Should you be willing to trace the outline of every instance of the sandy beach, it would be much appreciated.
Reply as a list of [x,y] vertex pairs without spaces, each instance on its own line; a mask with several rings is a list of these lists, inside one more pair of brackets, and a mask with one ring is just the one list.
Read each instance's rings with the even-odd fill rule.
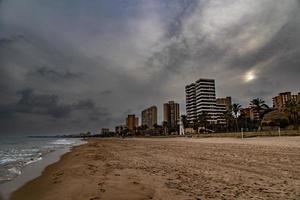
[[74,148],[71,152],[64,155],[60,161],[47,167],[41,176],[28,183],[13,193],[11,200],[93,200],[102,199],[117,200],[128,199],[132,200],[139,199],[269,199],[300,199],[300,137],[276,137],[271,138],[251,138],[247,139],[223,138],[203,138],[199,139],[185,138],[116,139],[92,139],[86,144]]

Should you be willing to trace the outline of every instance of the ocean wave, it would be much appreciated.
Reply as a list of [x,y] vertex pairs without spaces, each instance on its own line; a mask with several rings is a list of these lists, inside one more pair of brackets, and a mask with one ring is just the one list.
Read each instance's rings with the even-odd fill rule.
[[13,167],[7,170],[12,174],[19,175],[21,174],[21,170],[20,170],[15,167]]
[[73,146],[83,143],[81,140],[60,138],[56,139],[45,139],[33,140],[29,138],[24,139],[20,139],[16,144],[11,145],[12,143],[8,145],[0,140],[0,184],[4,182],[12,180],[21,174],[21,172],[25,166],[30,165],[36,162],[43,160],[47,154],[62,148]]
[[37,157],[39,158],[30,158],[32,159],[24,164],[27,165],[28,165],[38,161],[42,160],[42,157]]
[[71,145],[77,143],[75,141],[67,139],[59,139],[55,141],[50,144],[59,145]]
[[0,165],[1,165],[13,162],[17,161],[17,159],[15,158],[4,158],[0,160]]

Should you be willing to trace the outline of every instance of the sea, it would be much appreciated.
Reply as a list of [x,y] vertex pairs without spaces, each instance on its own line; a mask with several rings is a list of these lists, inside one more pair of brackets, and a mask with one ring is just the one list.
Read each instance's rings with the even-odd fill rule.
[[42,165],[38,163],[43,163],[43,160],[47,160],[47,157],[52,157],[50,161],[44,162],[43,166],[45,165],[58,160],[62,153],[66,153],[71,147],[85,143],[81,139],[75,138],[47,138],[31,137],[20,135],[7,135],[1,136],[0,134],[0,190],[2,185],[9,185],[8,182],[12,182],[20,176],[22,176],[23,171],[27,172],[30,166]]

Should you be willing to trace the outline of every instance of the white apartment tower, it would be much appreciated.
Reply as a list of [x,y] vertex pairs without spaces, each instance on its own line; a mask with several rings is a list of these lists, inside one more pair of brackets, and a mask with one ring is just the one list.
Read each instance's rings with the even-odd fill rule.
[[223,112],[223,108],[217,107],[216,98],[215,84],[215,80],[213,79],[204,79],[202,78],[191,84],[185,87],[186,93],[186,104],[187,118],[191,123],[200,115],[204,112],[208,114],[210,123],[217,123],[220,117],[220,113]]
[[185,88],[186,94],[186,105],[187,119],[189,122],[193,122],[197,117],[196,100],[196,85],[197,84],[193,83],[189,85],[188,84]]

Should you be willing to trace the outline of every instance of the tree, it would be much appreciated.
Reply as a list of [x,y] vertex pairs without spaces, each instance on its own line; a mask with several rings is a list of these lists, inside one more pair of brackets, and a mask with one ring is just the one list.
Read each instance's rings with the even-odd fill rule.
[[250,104],[255,110],[258,114],[258,123],[260,128],[261,126],[261,122],[263,117],[265,113],[266,112],[262,112],[265,110],[269,108],[265,103],[264,99],[256,98],[252,100],[251,99]]
[[239,129],[238,124],[238,118],[240,114],[241,109],[241,105],[237,103],[233,103],[235,104],[232,104],[231,108],[233,116],[235,120],[236,131],[237,133]]
[[234,118],[232,112],[232,106],[228,109],[230,110],[225,111],[223,114],[223,116],[226,121],[226,130],[228,133],[231,127],[232,122]]
[[127,127],[125,128],[121,131],[121,136],[124,137],[128,135],[129,131],[129,129]]
[[197,131],[198,134],[199,122],[198,124],[198,119],[193,119],[193,121],[192,126],[193,130]]
[[169,131],[168,126],[168,122],[167,121],[163,121],[162,125],[163,127],[164,134],[167,135]]
[[297,130],[299,129],[299,124],[300,108],[300,103],[294,100],[289,100],[286,104],[285,112],[288,114],[289,118],[293,123],[294,129]]
[[200,126],[204,127],[204,131],[206,131],[209,118],[210,118],[207,112],[203,111],[200,115],[198,115],[197,119],[198,129]]

